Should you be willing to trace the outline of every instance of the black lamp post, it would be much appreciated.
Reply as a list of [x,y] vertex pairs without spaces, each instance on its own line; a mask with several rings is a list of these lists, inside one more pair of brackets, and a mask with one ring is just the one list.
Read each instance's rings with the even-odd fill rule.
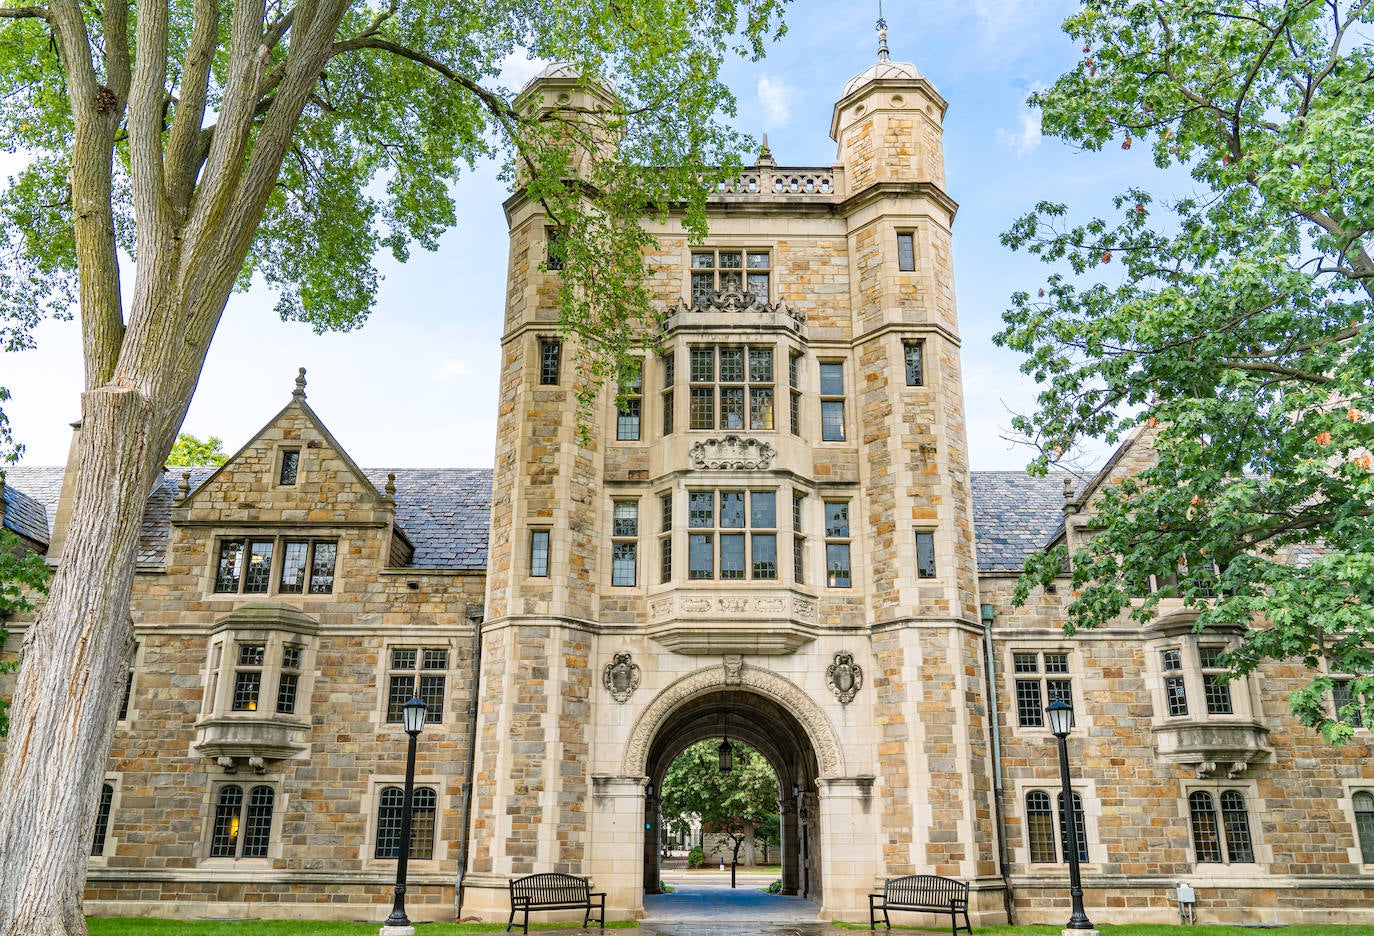
[[1072,707],[1060,698],[1049,703],[1046,710],[1051,731],[1058,741],[1058,748],[1062,788],[1061,813],[1064,819],[1067,841],[1064,845],[1069,865],[1072,914],[1065,928],[1077,930],[1091,930],[1096,929],[1084,911],[1079,862],[1079,838],[1071,788],[1066,739],[1071,729]]
[[394,902],[392,911],[385,923],[385,927],[407,927],[411,925],[405,911],[404,902],[406,890],[406,880],[412,821],[413,801],[413,786],[418,736],[423,729],[426,715],[426,704],[416,696],[402,706],[404,729],[409,738],[403,800]]

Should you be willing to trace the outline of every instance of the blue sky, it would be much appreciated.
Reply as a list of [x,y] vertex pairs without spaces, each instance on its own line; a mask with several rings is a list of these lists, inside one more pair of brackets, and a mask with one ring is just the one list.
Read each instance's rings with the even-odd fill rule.
[[[269,292],[258,290],[232,297],[183,428],[200,436],[219,435],[230,452],[247,441],[289,398],[298,366],[308,368],[309,402],[359,464],[378,467],[489,467],[494,447],[498,355],[506,263],[503,188],[489,165],[462,180],[457,189],[459,221],[434,254],[417,251],[406,265],[383,261],[385,279],[370,323],[351,334],[316,336],[307,327],[278,321]],[[1084,154],[1040,136],[1038,117],[1024,106],[1026,95],[1074,65],[1082,53],[1058,28],[1075,5],[1057,0],[886,0],[892,59],[913,62],[949,102],[944,137],[949,193],[960,205],[953,238],[972,467],[1022,468],[1029,455],[1006,441],[1011,411],[1029,408],[1035,388],[1017,373],[1019,357],[991,345],[1010,293],[1042,284],[1046,270],[1031,259],[1000,247],[998,234],[1039,199],[1068,200],[1083,212],[1105,210],[1113,193],[1156,176],[1144,147]],[[836,158],[828,130],[833,104],[846,80],[876,60],[876,0],[847,3],[794,0],[787,35],[762,62],[732,62],[725,73],[739,100],[738,127],[757,136],[766,132],[779,165],[825,166]],[[0,356],[0,382],[15,394],[7,407],[17,439],[28,446],[24,464],[60,464],[65,460],[81,384],[78,330],[73,323],[51,323],[40,330],[38,350]],[[515,85],[538,66],[516,61],[507,75]]]

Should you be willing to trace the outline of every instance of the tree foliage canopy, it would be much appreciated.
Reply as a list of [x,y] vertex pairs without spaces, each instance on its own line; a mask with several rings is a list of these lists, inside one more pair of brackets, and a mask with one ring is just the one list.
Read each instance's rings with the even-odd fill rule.
[[[1038,470],[1066,457],[1083,438],[1123,439],[1134,430],[1152,442],[1157,459],[1147,471],[1101,494],[1091,542],[1072,558],[1075,599],[1068,610],[1070,628],[1100,625],[1127,611],[1147,621],[1170,594],[1199,611],[1198,630],[1228,623],[1253,625],[1227,659],[1234,674],[1245,674],[1267,659],[1298,659],[1312,668],[1312,681],[1291,697],[1296,714],[1336,743],[1349,738],[1363,694],[1365,717],[1374,720],[1374,530],[1368,515],[1374,498],[1374,330],[1370,326],[1374,265],[1368,252],[1374,223],[1374,5],[1368,0],[1087,0],[1063,27],[1082,47],[1082,62],[1030,100],[1042,113],[1044,131],[1090,150],[1148,145],[1159,169],[1179,168],[1193,180],[1189,196],[1160,201],[1140,185],[1122,191],[1104,217],[1073,222],[1067,204],[1040,203],[1003,235],[1004,244],[1033,253],[1055,268],[1042,290],[1015,293],[997,341],[1027,354],[1022,369],[1046,385],[1034,410],[1014,422],[1039,447]],[[1355,703],[1333,714],[1327,702],[1331,673],[1355,674]],[[1061,549],[1031,560],[1019,595],[1060,572]],[[1151,593],[1149,575],[1180,584]]]
[[[4,649],[9,636],[5,623],[13,614],[33,611],[33,599],[46,590],[50,574],[42,555],[29,549],[11,530],[0,528],[0,650]],[[0,697],[0,738],[8,733],[8,699]],[[15,661],[0,661],[0,673],[12,672],[17,668]],[[0,482],[4,473],[0,472]]]
[[709,739],[692,744],[676,758],[667,770],[661,784],[663,818],[669,827],[683,834],[690,830],[685,817],[696,816],[708,829],[730,835],[735,841],[736,853],[747,832],[766,823],[769,816],[777,814],[780,789],[776,774],[763,755],[750,746],[737,741],[730,741],[734,751],[734,769],[727,773],[719,771],[718,749],[720,741]]
[[[495,156],[560,230],[562,322],[581,340],[582,394],[615,373],[640,323],[651,322],[643,218],[679,211],[689,231],[701,236],[709,181],[738,169],[741,139],[722,124],[735,103],[718,76],[725,54],[759,55],[780,31],[783,0],[108,0],[0,0],[0,148],[28,153],[30,162],[0,195],[0,348],[27,348],[41,320],[79,313],[85,373],[77,484],[61,558],[46,604],[28,633],[11,712],[14,743],[0,775],[0,934],[71,936],[86,932],[80,905],[95,809],[131,636],[127,609],[146,494],[174,443],[230,293],[257,279],[277,291],[279,313],[321,331],[354,329],[367,318],[379,283],[373,257],[382,249],[403,261],[414,246],[431,248],[457,217],[451,187],[462,168]],[[522,56],[572,63],[567,70],[604,108],[524,97],[499,82],[504,63]],[[14,447],[0,415],[0,456]]]
[[209,435],[204,441],[189,433],[179,433],[166,462],[166,466],[222,466],[230,457],[223,451],[221,438]]

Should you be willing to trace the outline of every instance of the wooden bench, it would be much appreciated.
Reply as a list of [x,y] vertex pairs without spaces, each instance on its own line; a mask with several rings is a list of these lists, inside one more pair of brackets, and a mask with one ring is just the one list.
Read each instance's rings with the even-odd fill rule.
[[958,936],[957,914],[962,913],[968,933],[973,936],[968,914],[968,883],[934,875],[910,875],[885,880],[883,893],[869,894],[870,912],[870,930],[876,929],[876,917],[880,911],[888,930],[890,926],[889,910],[919,911],[951,914],[952,936]]
[[516,913],[522,911],[524,915],[523,931],[528,934],[529,913],[535,910],[583,909],[585,913],[582,926],[586,928],[594,908],[599,909],[601,930],[605,930],[605,893],[591,893],[589,879],[561,873],[538,873],[509,881],[511,910],[506,932],[513,926]]

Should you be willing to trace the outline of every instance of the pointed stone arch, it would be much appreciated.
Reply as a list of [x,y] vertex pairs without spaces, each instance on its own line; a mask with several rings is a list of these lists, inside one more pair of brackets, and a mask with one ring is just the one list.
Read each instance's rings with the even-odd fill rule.
[[728,678],[723,666],[706,667],[683,676],[660,691],[640,715],[632,728],[622,759],[621,776],[643,776],[646,772],[650,746],[663,724],[682,703],[703,693],[727,688],[752,690],[770,698],[787,708],[804,728],[818,758],[821,778],[844,777],[845,773],[843,754],[838,735],[830,719],[811,697],[793,682],[770,671],[746,665],[740,669],[738,678]]

